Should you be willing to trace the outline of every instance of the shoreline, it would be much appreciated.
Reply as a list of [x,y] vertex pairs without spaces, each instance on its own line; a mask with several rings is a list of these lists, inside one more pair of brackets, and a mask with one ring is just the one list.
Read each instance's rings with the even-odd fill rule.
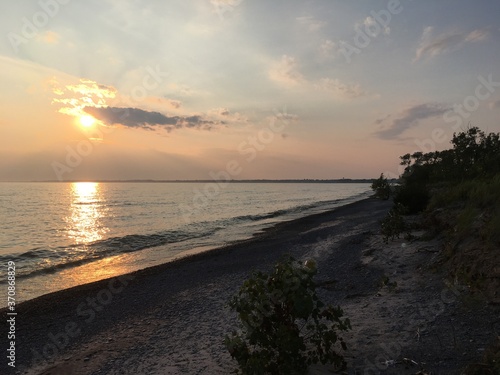
[[[17,338],[17,372],[6,369],[6,374],[54,375],[61,374],[85,375],[124,374],[228,374],[237,367],[222,344],[223,336],[238,327],[236,317],[227,307],[227,302],[253,270],[269,270],[282,255],[289,254],[298,259],[316,259],[318,266],[317,281],[321,298],[327,303],[340,304],[353,324],[353,331],[344,336],[350,349],[344,354],[351,371],[374,368],[388,374],[407,374],[418,372],[413,367],[407,372],[397,365],[381,368],[380,359],[392,360],[386,350],[392,351],[394,361],[409,358],[432,369],[451,374],[466,361],[478,356],[478,345],[482,347],[487,332],[478,318],[489,316],[489,311],[481,305],[481,314],[463,315],[458,311],[459,299],[451,299],[437,311],[426,306],[440,301],[444,285],[440,274],[427,274],[422,267],[429,262],[428,254],[412,244],[401,241],[385,246],[381,241],[379,221],[390,208],[390,203],[369,198],[330,211],[280,223],[251,239],[117,277],[79,286],[42,296],[18,305]],[[454,324],[470,324],[472,329],[463,325],[452,341],[476,349],[458,348],[467,353],[458,358],[453,347],[449,348],[448,337],[434,335],[426,330],[447,328],[446,319],[453,319]],[[384,274],[397,282],[396,293],[379,284]],[[329,368],[320,366],[312,370],[311,374],[326,374]],[[414,315],[416,305],[428,313]],[[424,323],[426,327],[419,335],[418,341],[413,338]],[[422,345],[428,349],[425,358],[421,358]],[[470,334],[476,334],[474,343],[470,343]]]
[[[335,208],[330,208],[318,213],[304,213],[300,216],[295,218],[285,218],[281,221],[269,224],[261,224],[253,233],[249,233],[243,238],[235,239],[219,243],[188,248],[172,255],[170,253],[169,246],[175,246],[175,243],[148,248],[129,253],[123,253],[95,260],[90,259],[77,261],[75,265],[61,265],[54,271],[39,270],[34,273],[17,278],[17,290],[25,296],[19,303],[25,302],[42,296],[79,286],[138,271],[144,269],[178,261],[180,259],[204,252],[215,250],[251,240],[264,234],[268,231],[279,225],[337,209],[370,198],[363,195],[345,198],[341,205]],[[108,267],[104,275],[93,275],[93,267]],[[33,290],[29,285],[34,282],[39,284],[39,290]],[[55,290],[49,285],[64,284],[63,288]],[[6,307],[6,301],[0,304],[0,310]],[[119,271],[108,271],[114,268]]]

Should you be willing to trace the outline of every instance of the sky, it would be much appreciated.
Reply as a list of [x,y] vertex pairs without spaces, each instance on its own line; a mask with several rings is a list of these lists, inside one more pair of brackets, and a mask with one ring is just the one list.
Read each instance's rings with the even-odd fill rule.
[[452,135],[472,125],[489,132],[500,132],[500,93],[500,2],[490,0],[352,1],[330,0],[283,1],[241,0],[25,0],[0,3],[0,181],[159,179],[289,179],[376,178],[382,173],[394,178],[400,173],[399,156],[414,151],[426,152],[449,148]]

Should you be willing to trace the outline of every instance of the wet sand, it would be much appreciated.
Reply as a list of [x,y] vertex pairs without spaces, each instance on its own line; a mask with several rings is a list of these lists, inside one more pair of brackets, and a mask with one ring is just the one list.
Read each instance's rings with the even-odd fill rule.
[[[254,238],[225,247],[119,277],[80,286],[43,296],[20,304],[17,309],[16,370],[12,371],[3,359],[1,374],[17,373],[42,375],[79,374],[231,374],[236,366],[223,345],[223,336],[237,327],[237,318],[227,307],[227,301],[254,270],[268,270],[286,253],[298,259],[316,259],[318,267],[319,294],[324,301],[342,306],[354,329],[345,335],[349,350],[345,352],[350,374],[414,374],[423,369],[438,374],[456,374],[466,363],[476,360],[493,336],[492,324],[499,308],[468,298],[467,291],[446,284],[440,270],[429,271],[429,266],[440,251],[440,241],[406,243],[403,239],[385,245],[379,233],[380,223],[392,204],[370,198],[330,211],[279,224]],[[319,366],[311,369],[311,374],[331,374],[329,366]]]

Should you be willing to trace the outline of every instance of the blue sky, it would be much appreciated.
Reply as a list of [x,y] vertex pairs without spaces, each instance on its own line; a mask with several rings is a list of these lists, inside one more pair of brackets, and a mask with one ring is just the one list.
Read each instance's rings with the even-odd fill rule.
[[206,179],[214,171],[224,170],[229,162],[236,161],[242,169],[234,178],[308,178],[375,177],[382,173],[398,175],[398,156],[412,151],[448,148],[452,134],[470,123],[487,131],[500,132],[498,117],[500,109],[499,26],[500,3],[492,1],[272,1],[243,0],[127,1],[40,0],[7,3],[1,9],[0,75],[2,82],[0,120],[0,180],[67,179]]

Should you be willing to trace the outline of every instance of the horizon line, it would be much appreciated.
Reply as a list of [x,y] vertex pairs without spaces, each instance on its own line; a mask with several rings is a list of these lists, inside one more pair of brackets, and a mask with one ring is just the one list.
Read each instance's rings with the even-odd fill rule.
[[377,178],[348,178],[326,179],[320,179],[304,178],[302,179],[239,179],[241,180],[233,179],[226,180],[222,179],[218,180],[214,179],[178,179],[166,180],[144,179],[112,179],[108,180],[104,179],[63,180],[20,180],[0,181],[0,182],[13,183],[77,183],[81,182],[108,183],[132,182],[143,183],[205,183],[209,182],[224,183],[254,183],[258,182],[262,183],[269,182],[273,183],[286,182],[294,182],[298,183],[311,182],[323,183],[348,182],[357,182],[361,183],[366,182],[371,182]]

